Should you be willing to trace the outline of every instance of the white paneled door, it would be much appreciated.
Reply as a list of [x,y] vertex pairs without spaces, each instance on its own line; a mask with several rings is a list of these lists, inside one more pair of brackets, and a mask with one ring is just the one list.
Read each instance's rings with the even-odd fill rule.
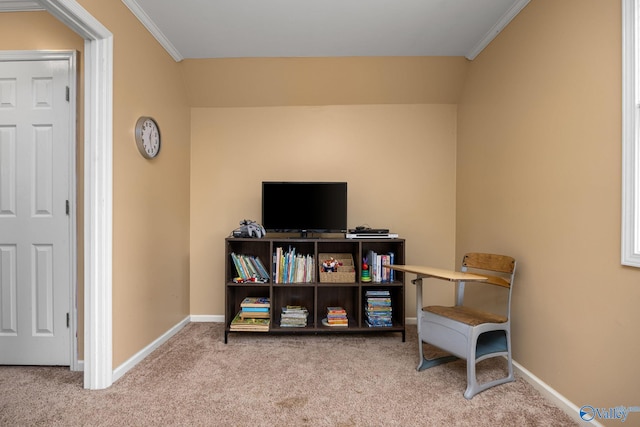
[[69,99],[71,75],[69,61],[65,60],[0,61],[0,364],[31,365],[70,365],[71,357],[72,276],[71,271],[71,220],[70,211],[72,130],[70,125],[71,103]]

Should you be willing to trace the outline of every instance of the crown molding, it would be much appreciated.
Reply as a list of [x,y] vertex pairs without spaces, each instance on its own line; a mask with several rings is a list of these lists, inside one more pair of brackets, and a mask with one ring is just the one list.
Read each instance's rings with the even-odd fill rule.
[[167,38],[135,0],[122,0],[122,1],[153,36],[162,46],[176,62],[181,62],[184,58],[171,42]]
[[475,59],[484,49],[520,12],[531,0],[517,0],[498,21],[485,35],[479,42],[465,57],[470,60]]

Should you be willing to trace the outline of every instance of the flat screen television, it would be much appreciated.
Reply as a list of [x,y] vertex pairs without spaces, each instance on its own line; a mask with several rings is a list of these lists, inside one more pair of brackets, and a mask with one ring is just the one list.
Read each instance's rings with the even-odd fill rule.
[[278,232],[299,232],[305,237],[308,232],[328,233],[333,232],[345,232],[347,228],[347,182],[262,182],[262,225],[267,231]]

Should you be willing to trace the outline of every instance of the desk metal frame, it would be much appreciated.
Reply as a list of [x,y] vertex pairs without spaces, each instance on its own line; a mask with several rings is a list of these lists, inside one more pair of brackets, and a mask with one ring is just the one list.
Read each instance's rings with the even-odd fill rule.
[[432,278],[454,282],[457,284],[456,295],[456,305],[462,304],[462,293],[459,291],[462,286],[462,282],[482,282],[488,280],[488,278],[480,275],[430,267],[426,266],[410,265],[388,265],[384,267],[403,272],[416,274],[418,277],[411,282],[416,285],[416,314],[417,320],[418,342],[420,361],[416,369],[419,371],[458,359],[454,356],[446,356],[433,359],[425,359],[423,352],[423,347],[421,335],[422,311],[422,304],[423,288],[422,290],[423,279]]

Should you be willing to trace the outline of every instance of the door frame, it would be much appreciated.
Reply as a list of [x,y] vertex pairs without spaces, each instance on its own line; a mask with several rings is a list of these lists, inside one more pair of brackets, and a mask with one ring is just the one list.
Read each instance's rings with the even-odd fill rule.
[[0,11],[19,11],[46,10],[78,34],[84,39],[84,145],[84,295],[84,389],[105,389],[113,384],[112,350],[112,188],[113,104],[113,34],[74,0],[0,0]]
[[84,289],[85,330],[84,351],[84,388],[99,389],[110,387],[113,381],[112,352],[112,172],[113,78],[113,35],[74,0],[37,0],[44,8],[85,39],[84,54],[85,75],[84,148]]
[[[44,61],[66,61],[69,81],[69,105],[66,107],[70,109],[69,120],[67,124],[69,131],[68,174],[69,178],[68,189],[68,199],[71,207],[77,207],[77,178],[76,174],[77,128],[76,124],[77,68],[77,52],[70,50],[53,51],[41,50],[32,51],[0,51],[0,62],[19,61],[25,62]],[[68,254],[69,258],[70,280],[69,305],[70,309],[69,330],[67,331],[70,335],[69,358],[69,365],[71,370],[80,370],[78,356],[77,327],[77,235],[76,231],[77,223],[76,209],[70,209],[69,215],[70,219],[68,234],[70,245]]]

